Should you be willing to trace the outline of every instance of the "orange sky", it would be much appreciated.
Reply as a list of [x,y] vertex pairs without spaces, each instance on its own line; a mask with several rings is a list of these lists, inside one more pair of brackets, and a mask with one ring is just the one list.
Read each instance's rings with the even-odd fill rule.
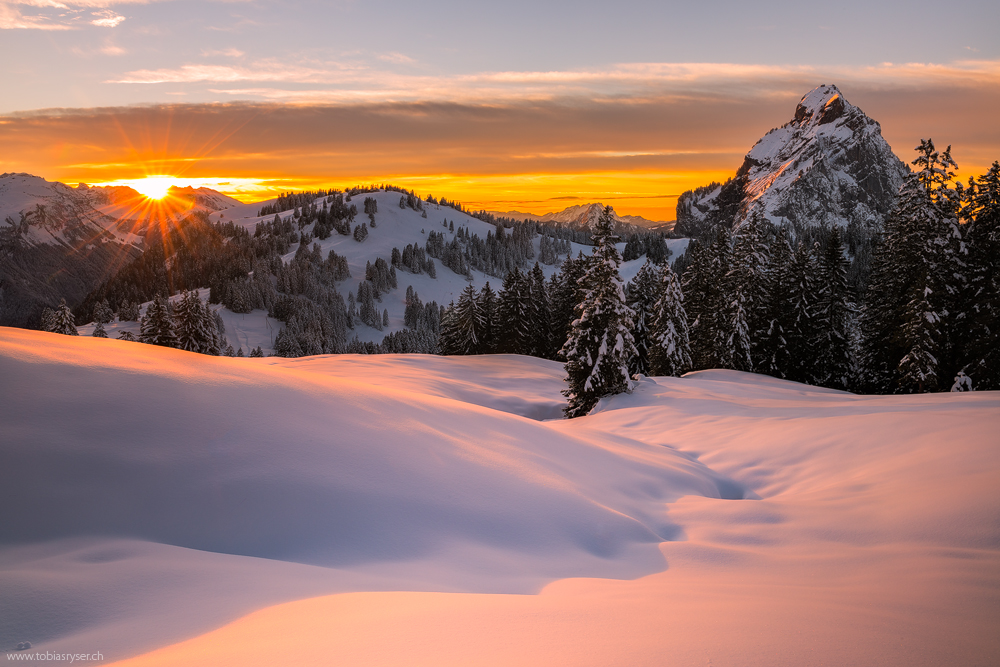
[[[460,201],[468,207],[543,213],[594,200],[612,204],[618,212],[660,220],[672,220],[678,193],[732,175],[753,143],[768,130],[790,120],[799,97],[817,83],[804,79],[750,94],[745,91],[629,97],[618,99],[569,98],[494,102],[409,102],[362,104],[255,103],[162,105],[44,111],[0,116],[0,171],[22,171],[69,183],[103,183],[155,174],[176,175],[180,184],[207,185],[245,201],[261,200],[283,191],[384,181]],[[994,85],[955,85],[932,83],[920,86],[840,85],[845,97],[881,123],[884,135],[899,157],[908,162],[919,139],[931,136],[940,147],[953,143],[953,154],[965,175],[981,173],[1000,155],[1000,131],[990,110],[1000,107],[1000,92]]]

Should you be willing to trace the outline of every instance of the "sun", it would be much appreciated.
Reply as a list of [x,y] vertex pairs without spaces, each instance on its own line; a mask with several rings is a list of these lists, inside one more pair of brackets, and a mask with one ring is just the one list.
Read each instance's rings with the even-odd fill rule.
[[132,185],[134,189],[150,199],[159,200],[164,198],[167,194],[169,189],[174,183],[174,177],[158,175],[156,176],[148,176],[143,179],[134,181]]

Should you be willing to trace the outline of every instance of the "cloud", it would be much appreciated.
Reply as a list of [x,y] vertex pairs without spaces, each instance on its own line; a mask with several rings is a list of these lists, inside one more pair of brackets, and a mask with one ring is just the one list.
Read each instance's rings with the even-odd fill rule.
[[[146,4],[154,0],[84,0],[65,2],[54,0],[0,0],[0,29],[68,30],[78,29],[81,24],[68,21],[64,15],[53,14],[52,10],[76,12],[86,9],[102,9],[118,4]],[[99,12],[91,12],[98,17],[89,23],[102,27],[115,27],[126,19],[109,9]],[[30,7],[44,12],[38,15],[25,15],[18,7]]]
[[194,64],[173,68],[135,70],[127,73],[120,79],[110,80],[105,83],[134,84],[184,83],[209,82],[223,83],[248,81],[259,82],[325,83],[331,80],[331,73],[336,71],[331,63],[324,67],[313,67],[297,65],[287,65],[279,62],[261,61],[250,67],[206,64]]
[[[557,71],[500,71],[458,75],[407,74],[378,68],[362,63],[307,61],[283,61],[274,59],[237,66],[186,64],[179,67],[132,71],[108,83],[129,84],[189,83],[213,83],[270,84],[212,88],[220,95],[306,103],[330,103],[448,101],[467,103],[498,103],[568,99],[635,103],[666,97],[794,97],[822,82],[841,82],[873,89],[913,89],[936,85],[975,87],[1000,85],[1000,61],[968,60],[944,64],[928,63],[883,64],[867,67],[840,67],[778,66],[717,63],[625,63],[606,68]],[[378,58],[400,63],[389,54]]]
[[105,10],[98,12],[92,12],[92,16],[100,17],[90,21],[90,23],[97,26],[114,28],[126,20],[124,16],[122,16],[111,10]]
[[[897,64],[841,71],[747,66],[632,64],[607,69],[566,72],[493,72],[446,78],[401,76],[343,63],[302,62],[258,61],[245,66],[195,65],[140,73],[136,80],[169,82],[162,94],[214,95],[274,100],[45,111],[0,116],[0,140],[5,168],[73,182],[115,180],[137,165],[155,163],[157,173],[178,173],[190,177],[259,178],[288,189],[389,181],[458,199],[470,206],[492,208],[491,201],[576,197],[597,201],[616,191],[633,201],[621,211],[670,220],[673,194],[733,175],[747,152],[765,132],[789,120],[800,97],[819,83],[837,83],[847,99],[881,123],[883,134],[904,162],[922,137],[951,146],[965,175],[982,173],[1000,154],[1000,131],[992,111],[1000,107],[997,62],[971,61],[947,64]],[[60,151],[38,151],[39,146],[60,146]],[[289,82],[306,81],[293,91]]]
[[399,64],[412,64],[416,62],[414,59],[397,52],[391,52],[389,53],[378,55],[378,59],[387,62]]
[[228,49],[214,50],[203,50],[201,53],[202,56],[209,57],[220,56],[236,58],[244,56],[245,53],[235,48],[226,48]]
[[24,16],[15,6],[4,3],[0,3],[0,30],[16,30],[20,29],[49,30],[67,30],[72,28],[67,25],[51,22],[46,16]]

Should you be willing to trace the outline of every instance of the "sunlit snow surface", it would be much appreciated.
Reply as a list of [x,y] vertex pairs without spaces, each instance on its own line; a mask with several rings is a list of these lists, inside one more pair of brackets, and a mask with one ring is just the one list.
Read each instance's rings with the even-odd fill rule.
[[0,373],[5,393],[0,415],[0,651],[30,640],[33,652],[90,653],[152,665],[350,664],[795,665],[988,665],[1000,654],[1000,395],[994,393],[861,397],[737,372],[715,371],[641,381],[633,394],[604,400],[588,418],[560,420],[562,367],[528,357],[334,356],[281,360],[216,358],[121,341],[0,329]]

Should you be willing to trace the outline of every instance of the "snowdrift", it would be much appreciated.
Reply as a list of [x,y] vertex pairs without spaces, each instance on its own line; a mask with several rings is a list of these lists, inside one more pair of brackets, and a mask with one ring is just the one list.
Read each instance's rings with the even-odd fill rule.
[[0,416],[0,590],[0,650],[30,640],[33,652],[100,652],[109,661],[135,656],[135,664],[606,664],[899,664],[989,663],[1000,649],[995,629],[1000,621],[1000,469],[1000,395],[991,394],[862,397],[746,374],[718,371],[643,380],[632,395],[613,397],[584,419],[560,420],[562,368],[553,362],[517,356],[449,358],[416,355],[241,359],[216,358],[121,341],[0,329],[0,374],[6,392]]

